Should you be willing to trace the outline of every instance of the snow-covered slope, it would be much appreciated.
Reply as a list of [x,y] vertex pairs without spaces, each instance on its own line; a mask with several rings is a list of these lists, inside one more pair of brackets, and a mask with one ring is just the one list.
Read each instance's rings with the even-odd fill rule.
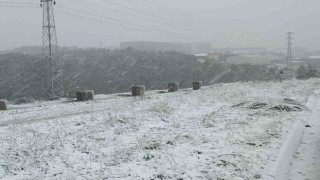
[[180,179],[262,179],[268,165],[276,159],[283,141],[291,128],[298,111],[309,111],[308,107],[304,106],[308,99],[320,86],[320,80],[299,81],[271,82],[267,83],[257,82],[226,84],[220,84],[195,91],[190,89],[182,90],[176,93],[160,93],[156,91],[148,92],[143,99],[130,97],[122,94],[106,95],[97,95],[95,101],[87,102],[76,102],[64,100],[53,102],[39,102],[34,104],[22,106],[11,105],[9,111],[0,112],[0,178],[7,179]]

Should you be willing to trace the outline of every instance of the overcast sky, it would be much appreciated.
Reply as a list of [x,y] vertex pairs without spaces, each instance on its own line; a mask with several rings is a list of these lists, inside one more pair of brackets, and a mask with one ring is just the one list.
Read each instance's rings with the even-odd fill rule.
[[[182,42],[213,42],[215,47],[271,47],[280,48],[285,46],[285,32],[290,31],[294,32],[295,40],[295,46],[304,47],[311,49],[320,49],[320,23],[318,19],[320,15],[320,0],[56,0],[55,13],[58,41],[61,46],[99,47],[102,43],[102,47],[118,46],[121,41],[159,41]],[[20,46],[41,44],[42,10],[39,5],[39,0],[0,0],[0,50]],[[2,2],[26,2],[35,3],[36,8],[5,7]],[[70,14],[80,15],[81,18]],[[71,8],[79,11],[74,11]]]

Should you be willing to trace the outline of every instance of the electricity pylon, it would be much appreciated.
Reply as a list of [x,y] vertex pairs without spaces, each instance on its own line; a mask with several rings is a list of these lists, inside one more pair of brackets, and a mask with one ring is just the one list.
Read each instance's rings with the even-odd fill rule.
[[42,96],[47,99],[52,100],[58,99],[63,96],[64,92],[62,77],[62,73],[60,61],[58,53],[57,39],[56,32],[54,13],[53,9],[53,5],[55,5],[55,0],[40,0],[40,5],[43,10],[43,20],[42,43]]
[[293,32],[287,32],[286,35],[287,37],[286,38],[287,54],[287,67],[292,67],[292,63],[293,55],[292,51],[293,41],[294,40],[293,36]]

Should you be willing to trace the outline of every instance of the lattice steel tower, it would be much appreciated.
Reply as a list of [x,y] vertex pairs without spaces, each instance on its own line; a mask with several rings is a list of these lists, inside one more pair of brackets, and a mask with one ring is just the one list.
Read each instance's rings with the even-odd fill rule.
[[40,0],[40,5],[43,10],[43,20],[42,43],[42,96],[47,99],[52,100],[58,99],[63,96],[64,92],[62,77],[62,73],[60,61],[58,53],[57,39],[56,32],[54,13],[53,9],[53,5],[55,5],[55,0]]
[[293,36],[293,32],[287,32],[286,34],[287,38],[286,36],[287,55],[287,67],[292,67],[293,51],[292,53],[293,40],[294,40]]

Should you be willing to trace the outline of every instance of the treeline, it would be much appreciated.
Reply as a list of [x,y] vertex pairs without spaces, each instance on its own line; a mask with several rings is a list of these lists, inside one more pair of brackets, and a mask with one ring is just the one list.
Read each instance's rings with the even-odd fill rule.
[[[130,86],[137,84],[145,84],[148,90],[165,89],[168,82],[179,82],[181,88],[191,87],[193,80],[202,80],[204,85],[211,85],[215,83],[243,81],[252,81],[257,80],[261,81],[270,80],[281,80],[283,74],[278,68],[261,65],[251,65],[247,64],[239,65],[228,65],[224,62],[211,60],[199,61],[193,56],[175,52],[154,52],[150,51],[146,52],[138,51],[129,48],[127,49],[110,50],[102,49],[76,49],[65,51],[61,54],[61,60],[63,71],[65,93],[72,97],[77,89],[94,89],[97,94],[104,94],[126,92],[130,90]],[[12,99],[24,97],[40,98],[41,94],[41,77],[39,76],[41,59],[40,55],[30,55],[24,54],[12,53],[0,55],[0,98]]]
[[191,55],[187,55],[175,52],[145,52],[137,51],[129,48],[127,49],[117,50],[111,51],[103,49],[86,49],[71,51],[63,57],[65,86],[69,94],[75,94],[73,92],[76,88],[93,89],[98,93],[109,93],[126,92],[130,90],[130,86],[137,84],[145,84],[148,90],[167,88],[166,87],[168,82],[180,82],[181,87],[189,87],[192,80],[192,68],[198,63],[195,57]]
[[[78,49],[69,51],[61,54],[61,60],[63,71],[65,94],[74,95],[77,89],[94,89],[96,93],[102,93],[106,94],[111,93],[126,92],[130,90],[130,86],[137,84],[145,84],[148,89],[162,89],[166,88],[168,82],[180,82],[181,88],[189,87],[193,79],[192,70],[198,64],[197,60],[194,56],[173,52],[145,52],[137,51],[130,48],[126,49],[121,49],[112,51],[104,49]],[[41,88],[40,65],[41,59],[40,55],[32,55],[12,53],[10,54],[4,54],[0,55],[0,98],[14,99],[24,97],[30,97],[37,98],[41,96]]]

